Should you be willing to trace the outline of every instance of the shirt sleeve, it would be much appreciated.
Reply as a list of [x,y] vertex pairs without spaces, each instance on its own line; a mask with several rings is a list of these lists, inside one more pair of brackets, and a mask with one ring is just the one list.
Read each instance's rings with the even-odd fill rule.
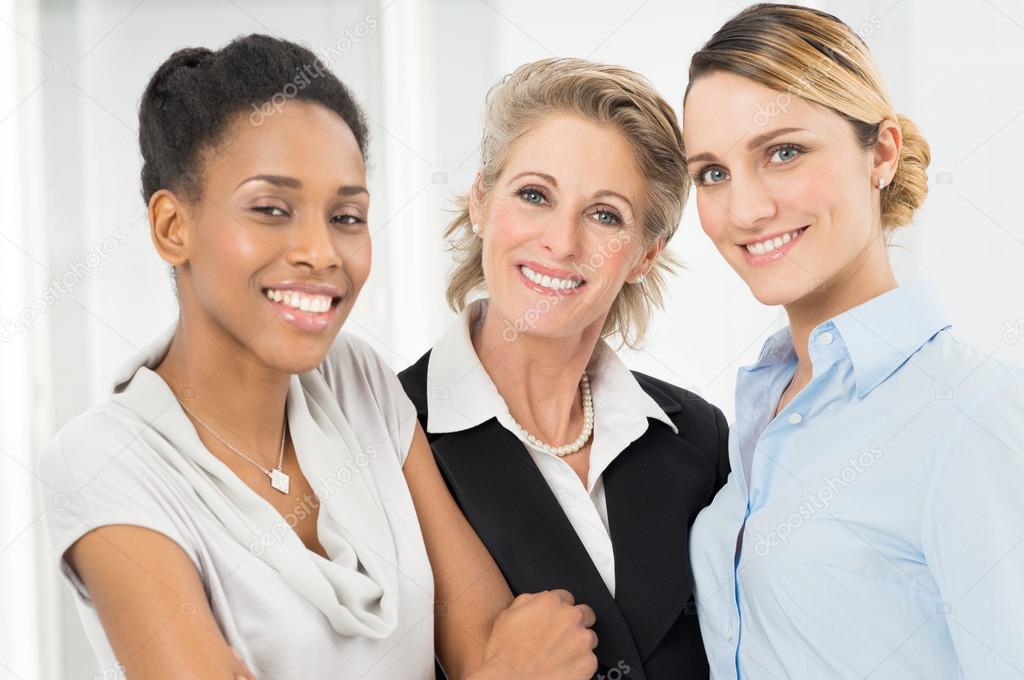
[[962,408],[948,449],[942,451],[933,472],[924,508],[922,543],[925,557],[938,587],[941,601],[935,614],[946,618],[965,680],[1009,677],[1024,669],[1024,484],[1024,384],[1018,379],[996,390],[972,408]]
[[187,522],[165,479],[161,479],[153,458],[147,455],[143,444],[128,434],[127,428],[104,414],[92,413],[69,422],[43,449],[37,462],[40,492],[46,509],[47,527],[62,578],[72,589],[81,603],[91,605],[91,599],[83,583],[65,559],[65,553],[77,540],[93,530],[106,525],[134,525],[155,531],[171,539],[198,565],[198,554],[193,536],[185,527]]
[[384,421],[390,442],[397,453],[400,465],[404,466],[418,421],[416,409],[403,388],[396,374],[366,341],[346,333],[340,333],[321,368],[327,382],[343,404],[350,395],[344,393],[347,389],[360,388],[365,389]]

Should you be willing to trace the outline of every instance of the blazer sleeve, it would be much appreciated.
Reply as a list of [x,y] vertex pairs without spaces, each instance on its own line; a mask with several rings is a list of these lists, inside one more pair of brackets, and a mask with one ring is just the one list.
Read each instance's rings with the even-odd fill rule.
[[713,407],[716,427],[717,431],[718,451],[717,480],[716,478],[715,494],[725,484],[731,471],[729,455],[729,427],[723,412],[718,407]]

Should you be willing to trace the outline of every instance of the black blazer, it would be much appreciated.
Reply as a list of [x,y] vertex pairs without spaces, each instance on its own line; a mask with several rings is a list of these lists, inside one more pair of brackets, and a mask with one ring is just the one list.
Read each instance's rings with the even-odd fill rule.
[[[727,422],[719,409],[689,391],[634,371],[638,383],[667,414],[679,430],[678,436],[663,422],[651,419],[646,433],[624,450],[603,473],[610,533],[615,557],[616,594],[613,598],[551,490],[520,441],[493,418],[469,430],[429,436],[436,461],[456,501],[501,570],[514,595],[563,588],[595,610],[599,675],[637,680],[678,680],[709,677],[709,669],[698,626],[688,552],[689,529],[700,510],[709,504],[729,474]],[[426,431],[429,352],[398,375]]]

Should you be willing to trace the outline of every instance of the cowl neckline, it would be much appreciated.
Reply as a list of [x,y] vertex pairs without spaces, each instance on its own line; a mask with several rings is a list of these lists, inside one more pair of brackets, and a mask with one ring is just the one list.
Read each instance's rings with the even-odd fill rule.
[[326,616],[336,633],[382,640],[394,631],[398,618],[398,567],[393,535],[372,472],[359,466],[360,444],[319,369],[290,377],[286,403],[288,425],[300,469],[319,498],[317,534],[329,560],[308,549],[282,515],[207,449],[167,383],[153,370],[166,353],[175,329],[174,325],[120,370],[114,384],[112,400],[148,425],[138,436],[185,479],[199,500],[233,537],[273,570]]

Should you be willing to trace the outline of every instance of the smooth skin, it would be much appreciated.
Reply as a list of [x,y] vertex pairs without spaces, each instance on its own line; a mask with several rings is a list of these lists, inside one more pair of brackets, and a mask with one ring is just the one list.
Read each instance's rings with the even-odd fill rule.
[[[196,201],[164,188],[154,194],[149,203],[150,232],[160,257],[175,267],[180,309],[179,325],[167,354],[156,371],[182,400],[219,434],[269,468],[276,465],[290,375],[312,370],[323,360],[369,275],[371,254],[365,169],[355,136],[338,115],[316,104],[294,101],[256,127],[241,113],[231,125],[224,142],[204,155],[201,196]],[[423,432],[418,426],[403,470],[417,510],[435,580],[437,650],[444,665],[454,678],[588,678],[596,668],[593,612],[562,590],[513,598],[504,579],[450,495],[438,471]],[[138,526],[114,525],[97,528],[77,540],[66,556],[88,590],[116,655],[129,678],[227,680],[256,677],[261,669],[246,669],[220,633],[195,566],[180,547],[164,535]],[[281,319],[262,289],[292,280],[333,285],[341,298],[329,328],[316,332],[299,330]],[[248,485],[284,515],[315,494],[299,468],[289,436],[282,469],[292,477],[288,496],[271,489],[266,476],[193,421],[205,446]],[[326,555],[316,536],[316,503],[293,527],[309,550]]]
[[[695,80],[684,104],[684,140],[690,172],[696,184],[696,202],[703,230],[761,303],[785,306],[799,363],[792,381],[780,398],[777,414],[811,381],[813,369],[808,352],[808,338],[816,325],[898,286],[886,252],[886,235],[881,226],[879,178],[889,183],[895,173],[903,136],[896,121],[883,120],[873,149],[861,148],[852,125],[830,109],[776,91],[733,73],[715,72]],[[743,244],[804,227],[808,227],[788,253],[768,265],[754,266],[748,261]],[[780,112],[765,122],[766,109]],[[785,108],[777,106],[780,96],[787,96]]]

